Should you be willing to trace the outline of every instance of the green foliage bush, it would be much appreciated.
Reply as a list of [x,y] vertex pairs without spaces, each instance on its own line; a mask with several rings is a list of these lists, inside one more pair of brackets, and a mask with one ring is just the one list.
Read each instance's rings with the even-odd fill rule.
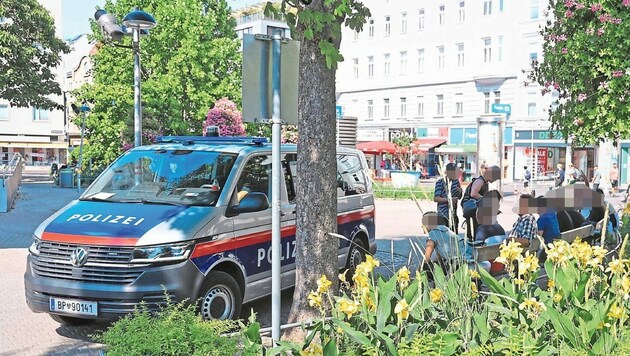
[[[143,304],[138,310],[114,323],[104,334],[94,336],[96,340],[107,345],[106,354],[114,356],[155,355],[249,355],[261,355],[261,346],[250,343],[243,336],[244,331],[243,325],[234,321],[203,321],[200,316],[196,314],[194,305],[174,304],[169,303],[163,310],[153,314]],[[222,336],[239,330],[243,333],[236,333],[236,336]]]

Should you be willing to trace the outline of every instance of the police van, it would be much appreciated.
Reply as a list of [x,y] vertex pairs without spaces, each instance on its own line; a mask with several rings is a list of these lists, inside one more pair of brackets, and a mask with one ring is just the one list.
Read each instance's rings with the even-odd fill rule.
[[[206,319],[238,318],[242,304],[271,294],[271,146],[263,138],[181,137],[162,137],[157,144],[131,149],[110,165],[79,198],[52,215],[35,230],[24,277],[27,304],[35,312],[49,313],[56,321],[70,325],[81,325],[96,319],[116,319],[129,313],[143,301],[150,310],[158,310],[169,298],[174,302],[188,300],[197,303],[199,313]],[[367,253],[375,253],[374,199],[366,159],[360,151],[338,147],[337,152],[338,232],[346,238],[339,241],[339,268],[352,268],[364,260]],[[282,228],[282,289],[293,286],[295,278],[295,191],[297,149],[296,145],[282,145],[282,166],[285,178],[281,190]]]

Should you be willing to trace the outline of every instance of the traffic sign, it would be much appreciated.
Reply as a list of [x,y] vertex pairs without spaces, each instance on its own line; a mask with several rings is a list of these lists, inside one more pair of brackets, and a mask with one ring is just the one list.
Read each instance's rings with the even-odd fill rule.
[[492,106],[492,111],[493,113],[497,113],[510,114],[511,112],[511,105],[509,104],[493,103]]
[[343,118],[343,107],[338,105],[336,107],[336,118],[339,119]]

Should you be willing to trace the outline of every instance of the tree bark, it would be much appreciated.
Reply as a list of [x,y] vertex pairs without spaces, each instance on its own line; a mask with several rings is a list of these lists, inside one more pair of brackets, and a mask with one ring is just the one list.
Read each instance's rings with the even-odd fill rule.
[[[319,38],[308,40],[298,37],[305,31],[299,25],[294,34],[301,42],[300,53],[298,117],[298,149],[297,168],[298,172],[297,189],[296,276],[293,304],[289,316],[289,323],[315,319],[320,314],[308,304],[307,296],[310,291],[317,289],[317,279],[324,274],[333,282],[332,290],[336,290],[338,270],[338,239],[328,234],[337,231],[336,154],[335,70],[327,68],[325,57],[318,46]],[[285,334],[285,338],[302,341],[303,334],[297,327]],[[323,11],[324,3],[315,1],[308,7],[318,6],[316,10]]]

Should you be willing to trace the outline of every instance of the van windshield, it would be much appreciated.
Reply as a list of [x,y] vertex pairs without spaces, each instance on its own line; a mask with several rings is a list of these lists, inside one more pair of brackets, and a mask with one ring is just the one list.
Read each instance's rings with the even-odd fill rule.
[[122,156],[100,175],[86,192],[82,195],[81,200],[95,200],[99,201],[178,205],[193,205],[214,206],[231,171],[236,158],[235,154],[207,151],[181,149],[177,150],[156,149],[150,150],[132,151]]

